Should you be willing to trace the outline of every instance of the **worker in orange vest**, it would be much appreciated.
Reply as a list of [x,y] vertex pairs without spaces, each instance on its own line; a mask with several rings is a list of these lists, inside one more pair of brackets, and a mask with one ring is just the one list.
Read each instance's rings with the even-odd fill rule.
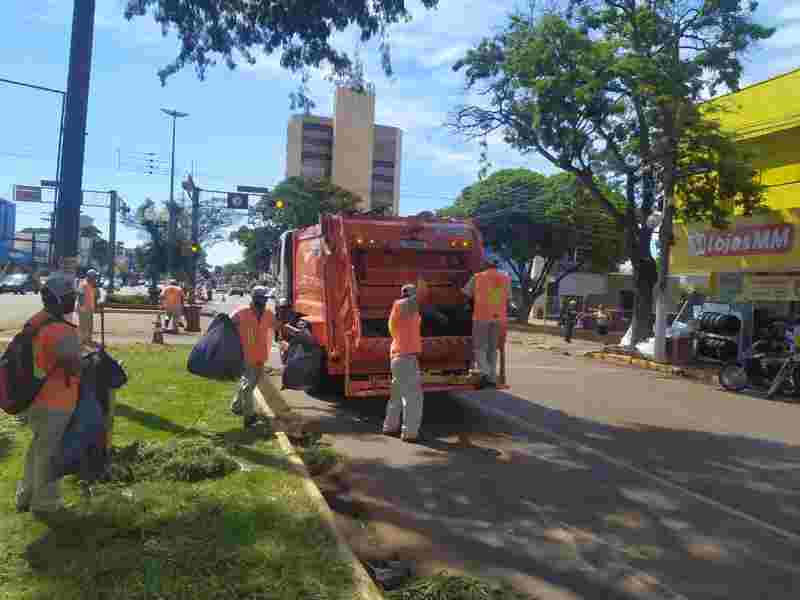
[[23,479],[17,484],[16,505],[19,512],[33,511],[34,517],[47,521],[65,515],[58,482],[52,470],[61,449],[61,442],[79,399],[81,353],[79,338],[74,325],[66,320],[64,316],[74,312],[77,296],[73,279],[60,272],[50,275],[41,293],[44,309],[32,317],[27,323],[35,329],[33,341],[35,375],[46,379],[27,412],[33,436],[26,458]]
[[78,296],[79,338],[81,344],[91,344],[93,336],[93,328],[94,316],[97,306],[98,298],[97,279],[98,275],[97,271],[93,269],[89,269],[86,274],[86,278],[79,283]]
[[484,269],[473,276],[463,290],[464,294],[473,300],[473,343],[474,359],[480,374],[480,387],[495,387],[497,382],[497,354],[500,343],[504,343],[507,325],[507,307],[511,292],[511,281],[508,275],[498,270],[496,260],[484,261]]
[[280,393],[265,375],[264,367],[269,358],[275,324],[274,313],[266,306],[268,298],[267,289],[262,286],[255,286],[251,293],[251,303],[235,310],[232,315],[232,320],[238,331],[243,351],[245,366],[239,390],[231,405],[232,412],[243,416],[244,429],[248,429],[254,426],[258,420],[255,408],[254,390],[257,386],[264,400],[275,415],[279,426],[293,437],[302,437],[301,427],[297,419],[293,418],[291,411]]
[[162,299],[162,306],[167,314],[167,319],[165,323],[165,328],[169,327],[170,321],[172,326],[171,333],[178,334],[178,326],[183,314],[184,293],[183,289],[179,286],[177,280],[173,279],[168,284],[163,290],[161,295]]
[[420,439],[420,427],[422,419],[424,395],[422,389],[419,359],[422,349],[420,308],[417,299],[417,287],[411,283],[401,287],[401,298],[393,303],[389,319],[389,329],[392,339],[390,350],[390,363],[392,376],[391,393],[383,426],[383,433],[389,435],[401,434],[402,439],[407,442],[414,443]]

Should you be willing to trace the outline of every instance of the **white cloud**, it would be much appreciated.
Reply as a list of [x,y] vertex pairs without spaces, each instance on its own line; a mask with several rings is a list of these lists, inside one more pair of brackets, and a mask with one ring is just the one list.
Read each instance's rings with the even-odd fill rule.
[[783,20],[800,20],[800,5],[796,4],[792,6],[787,6],[783,8],[780,12],[780,18]]
[[800,47],[800,22],[789,22],[784,24],[778,25],[777,29],[773,36],[763,42],[765,47],[783,50]]

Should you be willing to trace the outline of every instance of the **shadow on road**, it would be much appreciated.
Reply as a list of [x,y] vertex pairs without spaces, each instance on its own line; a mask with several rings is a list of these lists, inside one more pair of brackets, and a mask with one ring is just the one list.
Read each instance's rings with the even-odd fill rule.
[[[793,598],[800,583],[800,570],[793,565],[797,550],[769,532],[546,435],[532,435],[470,410],[446,395],[426,397],[423,429],[434,440],[425,446],[412,446],[379,434],[386,401],[319,399],[292,393],[291,406],[300,409],[309,427],[334,436],[334,447],[348,455],[347,468],[328,489],[347,496],[351,512],[366,513],[378,532],[379,545],[421,565],[446,565],[474,572],[508,575],[529,592],[542,580],[584,598],[697,598],[710,599]],[[780,523],[788,526],[800,469],[800,449],[743,438],[627,425],[612,427],[572,417],[506,393],[482,392],[481,400],[503,408],[515,403],[515,413],[536,425],[605,451],[650,471],[723,496],[719,499],[770,520],[774,511],[781,510]]]

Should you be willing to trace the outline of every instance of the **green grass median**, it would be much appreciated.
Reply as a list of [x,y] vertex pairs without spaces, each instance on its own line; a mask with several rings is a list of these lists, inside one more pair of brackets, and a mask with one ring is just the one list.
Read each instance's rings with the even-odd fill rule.
[[228,409],[234,385],[212,382],[189,375],[185,368],[188,349],[143,345],[112,349],[110,353],[124,362],[131,382],[117,394],[113,441],[116,451],[112,482],[95,486],[92,498],[84,497],[77,482],[69,476],[63,483],[65,498],[77,516],[67,527],[50,529],[27,514],[15,513],[13,497],[31,432],[3,413],[0,419],[0,599],[113,599],[255,600],[264,598],[293,600],[353,598],[352,568],[340,560],[333,540],[265,424],[246,434]]

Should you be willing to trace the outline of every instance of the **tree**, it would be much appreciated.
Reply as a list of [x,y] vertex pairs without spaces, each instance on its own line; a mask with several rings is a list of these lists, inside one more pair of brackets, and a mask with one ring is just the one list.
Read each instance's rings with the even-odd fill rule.
[[[614,220],[632,263],[637,295],[634,313],[634,342],[648,335],[654,287],[659,275],[651,250],[653,224],[647,220],[667,200],[668,206],[686,174],[680,170],[699,156],[705,156],[711,168],[732,170],[738,175],[724,182],[718,177],[692,177],[692,186],[702,187],[704,192],[681,198],[686,214],[723,216],[735,206],[752,211],[761,201],[760,190],[751,183],[753,171],[740,151],[697,104],[723,85],[735,91],[742,73],[741,56],[753,43],[771,36],[772,30],[759,26],[751,19],[757,3],[741,0],[570,0],[564,14],[549,13],[538,19],[514,15],[504,32],[482,41],[454,66],[455,70],[465,69],[467,86],[488,96],[488,106],[466,105],[457,110],[451,125],[462,134],[478,136],[500,129],[511,146],[524,153],[535,152],[576,178]],[[660,234],[666,256],[672,241],[672,212],[665,215]],[[604,179],[623,196],[624,204],[617,207],[601,184]],[[733,206],[721,207],[720,194],[730,197]],[[689,139],[704,143],[704,147],[691,146]]]
[[[613,225],[608,217],[576,182],[574,177],[564,174],[549,177],[524,169],[506,169],[494,173],[465,188],[452,206],[438,212],[442,216],[472,217],[478,226],[487,247],[500,257],[519,281],[523,298],[519,320],[527,323],[533,303],[545,290],[552,275],[558,282],[568,275],[580,270],[607,272],[622,260],[623,246],[613,232]],[[590,251],[577,260],[570,260],[567,256],[579,246]],[[541,270],[534,276],[532,272],[536,257],[544,259]]]
[[[160,208],[154,200],[147,199],[137,210],[127,216],[123,221],[126,226],[139,230],[147,240],[140,253],[146,259],[142,265],[151,278],[158,278],[169,270],[170,245],[167,236],[166,225],[169,213],[169,201],[163,202]],[[225,204],[208,202],[200,205],[198,238],[201,249],[198,259],[198,268],[205,265],[207,249],[226,239],[226,230],[233,225],[238,217],[229,210]],[[176,259],[175,276],[187,277],[192,270],[192,256],[186,252],[186,244],[191,241],[191,209],[175,202],[173,208],[177,223],[175,244],[170,248]]]
[[[272,252],[282,234],[286,231],[318,224],[320,213],[356,212],[361,200],[359,196],[331,183],[328,179],[290,177],[276,186],[273,190],[270,198],[262,199],[250,212],[250,226],[241,228],[230,236],[231,241],[235,241],[244,246],[246,263],[255,271],[264,271],[268,267]],[[276,199],[282,200],[282,208],[276,208],[274,204]]]
[[[243,2],[239,0],[182,0],[128,0],[124,15],[128,20],[151,13],[161,26],[165,37],[172,26],[176,29],[181,45],[177,58],[158,72],[163,86],[168,77],[188,65],[194,66],[200,79],[204,78],[207,68],[222,59],[229,68],[234,69],[240,56],[248,64],[255,64],[258,49],[268,55],[281,51],[281,66],[294,72],[328,63],[336,74],[345,74],[353,65],[348,55],[331,46],[330,37],[354,24],[359,30],[362,43],[379,36],[382,66],[388,76],[392,73],[388,32],[391,25],[410,20],[410,15],[403,0],[318,0],[312,3],[300,2]],[[423,6],[430,9],[438,5],[438,0],[420,0]]]

